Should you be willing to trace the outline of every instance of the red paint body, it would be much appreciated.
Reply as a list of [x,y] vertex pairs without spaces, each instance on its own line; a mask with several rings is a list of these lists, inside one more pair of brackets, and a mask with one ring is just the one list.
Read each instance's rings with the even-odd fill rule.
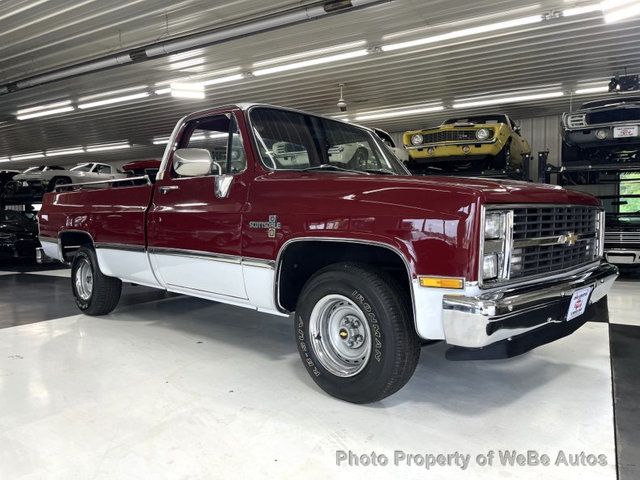
[[[354,239],[388,244],[403,253],[412,270],[411,275],[425,274],[462,277],[470,281],[477,280],[480,205],[526,203],[599,205],[595,197],[551,186],[520,182],[468,178],[436,177],[386,176],[327,172],[270,171],[261,163],[250,135],[244,111],[237,107],[228,107],[190,116],[187,120],[213,114],[233,111],[238,121],[247,159],[247,169],[234,177],[228,197],[221,199],[214,196],[214,177],[171,178],[172,158],[166,159],[164,177],[152,186],[118,187],[46,194],[40,214],[40,235],[55,238],[64,230],[81,230],[90,234],[95,242],[172,248],[275,260],[282,245],[288,240],[300,237],[325,237]],[[271,214],[282,224],[275,238],[269,238],[266,229],[249,229],[250,221],[266,222]],[[180,188],[163,195],[159,193],[159,187],[176,185]]]

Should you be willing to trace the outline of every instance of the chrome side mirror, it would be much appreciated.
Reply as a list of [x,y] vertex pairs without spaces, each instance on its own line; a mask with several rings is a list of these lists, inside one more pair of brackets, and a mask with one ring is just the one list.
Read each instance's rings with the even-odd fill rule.
[[195,148],[184,148],[175,150],[173,157],[173,166],[175,171],[178,175],[192,177],[210,175],[215,166],[218,170],[218,174],[222,174],[222,169],[218,163],[214,162],[209,151],[205,149]]

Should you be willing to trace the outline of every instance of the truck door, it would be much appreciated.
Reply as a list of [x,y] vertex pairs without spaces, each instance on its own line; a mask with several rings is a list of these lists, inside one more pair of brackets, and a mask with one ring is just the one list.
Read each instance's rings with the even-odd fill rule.
[[175,149],[205,149],[209,151],[213,162],[211,171],[195,175],[191,172],[187,175],[177,173],[171,153],[161,179],[157,180],[148,219],[148,247],[151,261],[156,274],[169,290],[205,297],[220,295],[236,298],[241,301],[247,298],[242,274],[241,257],[241,215],[248,195],[247,164],[241,137],[234,114],[227,112],[193,120],[187,123]]

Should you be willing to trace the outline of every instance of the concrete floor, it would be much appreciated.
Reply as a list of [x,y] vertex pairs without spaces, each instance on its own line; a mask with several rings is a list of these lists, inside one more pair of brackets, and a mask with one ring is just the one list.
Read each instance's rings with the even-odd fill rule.
[[[296,478],[474,478],[615,479],[617,471],[609,329],[607,323],[588,323],[569,337],[509,361],[451,362],[444,359],[444,344],[425,347],[415,375],[403,391],[377,404],[359,407],[333,399],[317,388],[299,362],[290,320],[182,296],[165,297],[141,287],[127,287],[123,305],[108,317],[96,318],[75,314],[7,325],[0,324],[0,479],[5,479]],[[36,304],[40,289],[57,292],[48,309],[73,307],[66,270],[0,276],[0,305],[4,313],[14,297],[8,292],[29,289]],[[611,321],[635,330],[639,325],[638,280],[618,282],[610,298]],[[491,466],[478,466],[476,457],[491,450],[535,451],[550,455],[552,466],[503,466],[497,456]],[[454,466],[393,466],[394,450],[418,455],[459,453],[472,455],[466,471]],[[335,465],[337,450],[358,454],[384,454],[390,459],[387,467]],[[604,455],[606,466],[553,466],[560,450],[567,455]],[[620,479],[638,479],[633,462],[626,460]],[[637,455],[638,445],[629,444],[626,455]]]

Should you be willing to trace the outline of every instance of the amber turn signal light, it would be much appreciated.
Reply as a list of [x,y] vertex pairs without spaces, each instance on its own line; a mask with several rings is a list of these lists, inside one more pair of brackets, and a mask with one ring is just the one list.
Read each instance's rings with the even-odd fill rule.
[[464,289],[464,279],[458,278],[437,277],[419,276],[419,282],[422,287],[446,288],[453,289]]

